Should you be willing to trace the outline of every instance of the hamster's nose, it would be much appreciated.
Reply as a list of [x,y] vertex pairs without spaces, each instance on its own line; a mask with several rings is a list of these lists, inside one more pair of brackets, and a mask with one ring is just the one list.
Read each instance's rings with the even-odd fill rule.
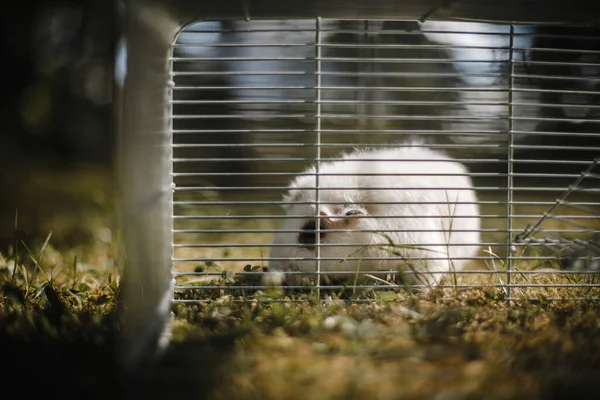
[[[298,243],[305,245],[304,247],[313,250],[316,243],[316,220],[312,220],[307,222],[302,226],[301,231],[298,236]],[[320,227],[319,236],[321,242],[325,237],[327,225],[324,219],[319,219],[320,223]]]

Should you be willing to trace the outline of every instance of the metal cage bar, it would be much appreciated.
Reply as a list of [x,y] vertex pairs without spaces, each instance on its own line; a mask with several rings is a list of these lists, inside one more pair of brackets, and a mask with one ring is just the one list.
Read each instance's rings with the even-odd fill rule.
[[[315,133],[316,137],[315,144],[315,162],[315,198],[316,202],[315,213],[315,217],[318,218],[321,199],[320,198],[320,186],[319,182],[320,176],[321,150],[322,143],[321,136],[322,132],[321,121],[321,104],[322,76],[321,61],[322,57],[321,50],[321,19],[319,16],[315,22],[316,33],[315,44],[315,75],[316,83],[315,92],[316,104]],[[320,296],[321,280],[321,245],[320,241],[321,233],[321,224],[315,224],[316,231],[315,235],[316,241],[315,245],[316,251],[316,262],[317,280],[316,285],[317,295]]]
[[[256,108],[255,118],[267,118],[274,106],[288,107],[315,106],[315,114],[285,111],[271,116],[275,118],[306,118],[315,122],[316,130],[287,128],[276,130],[259,125],[251,129],[217,129],[222,134],[232,134],[257,135],[274,134],[278,139],[274,142],[256,142],[236,144],[227,143],[226,139],[215,144],[181,143],[173,143],[174,150],[192,150],[197,148],[236,147],[263,152],[256,156],[243,158],[245,162],[259,163],[263,162],[282,163],[315,161],[317,185],[305,188],[315,190],[317,209],[320,202],[319,198],[320,186],[317,180],[330,174],[320,171],[319,166],[320,162],[336,160],[336,157],[322,156],[320,151],[339,148],[345,146],[363,145],[363,133],[394,135],[405,133],[440,136],[454,134],[454,130],[392,129],[340,129],[329,125],[325,130],[321,125],[323,118],[342,118],[343,114],[330,112],[322,113],[322,107],[328,107],[332,105],[359,106],[366,110],[374,105],[399,106],[415,105],[420,107],[435,106],[477,106],[506,107],[506,115],[499,115],[491,119],[489,114],[475,117],[471,115],[457,114],[451,117],[424,114],[421,119],[445,121],[471,120],[486,123],[491,120],[507,121],[506,137],[506,146],[485,144],[461,144],[461,149],[474,151],[479,149],[507,155],[507,159],[488,157],[463,157],[459,160],[465,164],[498,163],[507,165],[508,172],[468,172],[468,176],[475,178],[489,177],[506,178],[506,185],[480,185],[476,187],[480,193],[491,192],[506,193],[507,202],[496,202],[506,206],[507,214],[485,213],[480,216],[487,220],[496,219],[506,219],[508,230],[483,228],[481,233],[499,233],[504,231],[508,234],[504,242],[507,248],[505,259],[507,263],[506,280],[501,286],[506,288],[507,298],[512,299],[512,288],[528,286],[512,282],[513,276],[522,275],[520,271],[513,271],[513,261],[534,260],[552,260],[554,256],[543,256],[531,257],[514,255],[518,247],[523,247],[524,242],[514,242],[514,236],[523,239],[523,228],[513,226],[517,221],[538,218],[534,212],[516,214],[514,206],[554,204],[550,212],[556,208],[556,201],[532,201],[514,200],[515,193],[538,192],[552,192],[562,196],[561,203],[566,199],[564,183],[555,187],[551,182],[533,187],[523,186],[523,179],[550,179],[575,180],[575,184],[568,190],[568,194],[579,192],[595,193],[598,189],[593,187],[579,187],[580,180],[578,174],[570,173],[534,173],[515,171],[514,166],[520,164],[587,164],[586,160],[554,160],[541,158],[531,159],[515,156],[515,152],[533,149],[542,151],[557,150],[570,150],[574,151],[593,150],[591,146],[539,145],[529,145],[515,142],[516,133],[523,134],[544,135],[544,132],[523,128],[523,123],[550,121],[556,121],[556,118],[544,118],[536,114],[532,116],[517,114],[513,112],[517,106],[558,107],[558,104],[550,104],[521,97],[515,102],[515,94],[526,93],[528,87],[518,86],[515,80],[534,76],[538,78],[553,78],[548,75],[535,75],[517,68],[523,61],[516,58],[516,52],[533,51],[531,46],[519,45],[515,44],[515,37],[523,37],[530,34],[516,31],[514,24],[508,24],[508,31],[486,32],[499,37],[506,36],[508,40],[506,45],[494,47],[486,46],[453,46],[434,44],[425,45],[381,44],[369,44],[371,49],[378,48],[392,49],[419,48],[439,50],[454,49],[479,49],[505,51],[508,55],[503,59],[495,60],[506,64],[508,69],[508,80],[504,87],[498,87],[499,93],[506,93],[506,100],[484,101],[374,101],[367,97],[361,97],[357,100],[326,99],[322,94],[346,88],[342,85],[322,84],[323,77],[347,76],[365,79],[396,76],[410,78],[422,76],[441,76],[448,79],[456,76],[503,77],[502,73],[485,73],[433,74],[425,72],[394,73],[377,71],[372,68],[361,69],[356,73],[322,70],[321,62],[356,62],[362,58],[355,59],[321,54],[321,49],[334,48],[364,48],[364,43],[345,44],[321,42],[321,34],[350,33],[367,33],[363,30],[351,27],[335,28],[328,26],[322,27],[318,18],[314,43],[259,42],[235,43],[220,42],[212,46],[230,49],[236,46],[240,48],[277,48],[296,47],[301,48],[314,46],[316,53],[314,60],[306,56],[291,55],[271,57],[253,55],[242,57],[237,56],[193,57],[187,59],[183,57],[173,57],[173,63],[191,61],[260,62],[299,62],[306,61],[315,63],[315,100],[294,97],[271,99],[266,98],[228,99],[213,102],[239,108],[240,111],[228,115],[190,114],[189,118],[208,119],[212,117],[239,119],[247,119],[245,108],[262,105],[264,109]],[[263,185],[221,185],[217,187],[209,185],[176,186],[175,193],[194,192],[215,189],[232,193],[256,190],[260,190],[264,193],[281,191],[287,188],[283,185],[270,183]],[[174,178],[193,177],[204,177],[209,178],[231,176],[261,176],[277,179],[294,176],[311,175],[300,172],[281,172],[273,171],[253,173],[239,172],[216,172],[208,170],[208,172],[174,172]],[[286,231],[279,228],[271,227],[267,229],[248,228],[204,229],[174,229],[175,235],[192,234],[268,234]],[[272,200],[245,200],[223,201],[181,200],[179,198],[174,201],[174,206],[224,206],[294,204],[298,203],[279,202]],[[173,215],[174,221],[193,220],[262,220],[277,219],[277,216],[263,214],[233,215],[222,215],[178,214]],[[292,70],[281,71],[273,69],[265,71],[201,72],[196,75],[203,78],[207,76],[243,76],[256,77],[260,83],[264,76],[302,76],[307,74]],[[430,64],[436,61],[440,63],[481,62],[490,60],[462,60],[439,58],[402,58],[382,57],[369,53],[363,53],[363,61],[372,62],[382,62],[415,63],[423,59]],[[173,257],[175,263],[196,262],[259,262],[265,257],[227,256],[218,257],[190,256]],[[261,243],[197,244],[192,243],[182,244],[174,243],[174,249],[226,248],[231,245],[240,248],[266,248],[275,246]],[[251,86],[237,85],[228,85],[226,89],[239,90],[250,89],[268,92],[282,89],[313,89],[312,86],[281,84],[277,83],[270,86],[255,83]],[[297,27],[290,29],[264,26],[257,28],[244,28],[244,32],[261,34],[291,32],[312,34],[310,27]],[[173,161],[177,163],[238,162],[238,157],[224,157],[212,155],[208,157],[175,157]],[[284,138],[286,134],[299,134],[302,133],[314,133],[316,138],[314,143],[290,143],[278,138]],[[307,153],[303,156],[264,156],[270,152],[277,155],[280,148],[316,150],[316,158]],[[412,121],[411,115],[386,112],[374,115],[362,111],[372,119],[377,118],[390,120],[397,119]],[[322,287],[319,282],[321,275],[320,262],[329,258],[320,256],[321,248],[327,248],[327,243],[319,243],[320,234],[318,233],[315,259],[317,263],[317,288]],[[396,88],[369,81],[370,85],[346,87],[357,89],[361,93],[385,89],[390,92]],[[323,142],[321,134],[329,135],[337,133],[346,133],[352,140],[345,143],[339,142]],[[224,34],[237,33],[230,27],[224,29],[196,27],[189,31],[195,34],[220,32]],[[551,218],[571,221],[595,219],[595,215],[562,214]],[[544,229],[547,234],[575,233],[587,233],[588,229],[571,227],[562,229]],[[422,32],[448,35],[469,34],[474,32],[440,29],[423,28]],[[174,128],[175,135],[198,134],[209,134],[212,130],[200,129],[180,129]],[[415,32],[399,29],[376,32],[380,35],[406,35],[414,36]],[[225,87],[198,85],[176,85],[175,89],[225,89]],[[210,104],[211,100],[182,100],[174,99],[173,104],[199,105]],[[479,93],[488,93],[489,87],[482,88],[475,87],[444,90],[461,94],[469,93],[469,89],[479,89]],[[495,132],[502,138],[502,131],[473,129],[471,133],[467,130],[473,136],[485,136]],[[456,149],[456,144],[436,143],[435,147],[441,149]],[[487,240],[480,244],[488,246],[497,246],[503,244],[501,240]],[[174,78],[194,75],[192,72],[180,73],[174,72]],[[432,91],[444,88],[432,86],[422,87],[418,90]],[[218,273],[202,272],[195,276],[218,276]],[[571,63],[544,62],[545,65],[571,65]],[[178,277],[193,276],[193,273],[177,273]],[[397,90],[411,91],[412,87],[400,86]],[[417,172],[403,175],[414,176],[428,176]],[[482,205],[488,205],[493,203],[488,200],[476,202]],[[345,243],[336,247],[351,247],[353,243]],[[547,246],[555,242],[547,239],[542,242]],[[587,62],[573,64],[586,66],[595,64]],[[480,273],[497,274],[497,271],[479,271]],[[581,136],[594,136],[594,134],[582,132]],[[202,48],[209,48],[208,44],[198,43]],[[296,216],[293,218],[306,218],[309,214]],[[530,241],[526,246],[541,245]],[[594,201],[585,203],[591,207],[596,204]],[[189,288],[185,285],[177,285],[178,289]],[[366,21],[363,25],[369,32],[369,25]],[[591,177],[591,170],[583,175]],[[561,132],[552,132],[556,135],[565,135]],[[378,147],[383,145],[375,143],[371,146]],[[518,179],[519,185],[515,185],[514,179]],[[473,259],[485,259],[485,257],[473,257]],[[357,118],[355,113],[347,116]],[[577,104],[568,105],[575,109]],[[465,132],[464,128],[455,132]],[[582,201],[572,201],[573,205]],[[383,218],[375,215],[371,218]],[[373,202],[377,204],[385,204],[382,202]],[[550,49],[557,52],[561,49]],[[582,79],[576,76],[573,80]],[[351,174],[356,177],[362,174]],[[193,43],[185,43],[189,47]]]
[[512,280],[513,258],[514,253],[512,233],[513,231],[514,199],[514,184],[513,179],[514,173],[513,169],[514,165],[514,138],[513,101],[514,79],[515,72],[514,63],[514,39],[515,29],[513,24],[510,25],[509,50],[508,60],[509,66],[509,76],[508,99],[507,112],[508,110],[508,133],[507,137],[508,141],[507,178],[507,216],[508,214],[507,223],[507,247],[506,251],[510,256],[507,260],[507,288],[506,293],[508,298],[512,298]]

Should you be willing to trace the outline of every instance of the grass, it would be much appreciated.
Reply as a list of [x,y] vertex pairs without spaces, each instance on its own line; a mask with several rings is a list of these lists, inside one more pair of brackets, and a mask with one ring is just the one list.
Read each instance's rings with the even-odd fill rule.
[[[119,369],[117,340],[122,324],[117,311],[120,267],[117,255],[118,239],[114,233],[110,204],[99,205],[92,197],[110,197],[110,188],[100,195],[85,190],[38,185],[24,191],[45,199],[44,208],[49,218],[38,217],[37,231],[14,234],[0,255],[0,352],[4,366],[2,374],[5,396],[31,397],[50,396],[97,398],[143,397],[148,398],[261,399],[596,399],[600,390],[600,301],[546,301],[547,297],[565,297],[574,289],[561,287],[525,292],[513,287],[514,301],[508,303],[503,287],[489,283],[506,282],[502,256],[494,253],[485,267],[491,274],[458,276],[454,286],[425,294],[411,293],[401,289],[372,294],[360,303],[326,292],[320,300],[309,291],[300,294],[278,291],[249,292],[247,298],[233,292],[215,291],[206,303],[174,303],[173,342],[159,362],[132,376]],[[527,273],[534,265],[515,265],[524,272],[512,275],[512,283],[573,283],[576,278],[593,283],[594,277]],[[218,278],[226,285],[241,283],[226,265]],[[251,265],[245,279],[256,279],[260,270]],[[460,288],[460,283],[480,283],[479,288]],[[75,179],[70,183],[90,185],[90,180]],[[27,217],[28,209],[21,206],[18,214]],[[592,294],[585,288],[576,290],[583,296]],[[69,215],[64,220],[55,215]]]

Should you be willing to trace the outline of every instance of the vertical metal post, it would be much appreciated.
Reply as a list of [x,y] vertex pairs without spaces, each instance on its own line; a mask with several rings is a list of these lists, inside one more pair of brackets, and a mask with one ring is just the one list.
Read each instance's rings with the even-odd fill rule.
[[129,1],[126,12],[125,35],[127,42],[126,76],[124,81],[122,119],[120,124],[118,156],[118,180],[120,228],[123,234],[124,266],[119,303],[124,321],[120,356],[125,368],[134,368],[152,360],[165,346],[170,333],[169,327],[173,292],[172,259],[172,189],[171,178],[172,158],[170,114],[169,102],[171,91],[169,86],[171,45],[180,25],[160,7],[154,7],[140,1]]
[[315,191],[315,213],[317,218],[315,238],[316,248],[317,290],[317,294],[320,298],[321,274],[321,255],[320,232],[320,189],[319,191],[320,184],[319,179],[321,156],[321,83],[321,59],[322,55],[321,42],[321,17],[317,17],[316,22],[315,54],[316,96],[316,125],[315,129],[316,139]]
[[513,226],[514,204],[514,184],[513,180],[514,154],[513,98],[514,80],[515,69],[514,62],[514,26],[512,23],[510,26],[509,51],[509,70],[508,107],[508,138],[507,193],[507,247],[506,251],[507,257],[507,288],[506,292],[509,299],[512,297],[512,264],[514,251],[513,250]]
[[[368,128],[365,116],[369,114],[369,103],[371,91],[366,89],[369,86],[374,84],[370,80],[370,76],[369,72],[372,72],[372,64],[364,60],[372,56],[373,48],[368,48],[361,46],[358,50],[360,61],[357,68],[359,73],[358,77],[359,89],[357,95],[358,103],[356,108],[359,116],[357,120],[358,126],[364,128]],[[369,43],[369,21],[363,21],[363,30],[364,32],[360,44],[363,45]]]

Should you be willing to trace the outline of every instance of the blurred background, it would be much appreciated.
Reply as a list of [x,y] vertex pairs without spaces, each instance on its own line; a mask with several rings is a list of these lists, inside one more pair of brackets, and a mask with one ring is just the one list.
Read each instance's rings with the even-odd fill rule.
[[91,227],[100,219],[105,219],[110,200],[112,160],[115,134],[113,115],[113,78],[116,30],[114,2],[102,0],[73,0],[59,1],[33,0],[2,5],[0,16],[0,39],[4,74],[0,112],[2,121],[0,153],[0,252],[6,253],[18,234],[27,244],[42,240],[52,231],[53,243],[75,246],[89,240]]
[[[54,245],[72,247],[106,234],[112,223],[113,161],[116,141],[113,97],[116,71],[119,82],[123,74],[121,58],[117,64],[121,2],[101,0],[34,0],[5,6],[0,15],[1,42],[5,74],[0,111],[3,123],[0,151],[0,247],[5,253],[18,237],[27,242],[43,241],[51,231]],[[518,56],[529,63],[521,63],[516,72],[524,76],[516,84],[525,89],[520,100],[530,105],[519,108],[519,129],[525,132],[516,139],[523,147],[518,157],[526,158],[541,150],[526,148],[531,144],[584,146],[590,151],[560,151],[538,157],[589,160],[596,156],[598,143],[598,115],[600,108],[600,34],[597,27],[523,26],[517,33],[516,46],[537,48],[537,51],[521,51]],[[430,34],[377,36],[377,32],[388,30],[418,31],[417,23],[392,23],[372,24],[370,35],[343,34],[330,40],[337,42],[366,44],[378,40],[408,41],[412,44],[439,44],[480,47],[479,52],[466,49],[436,50],[435,58],[456,60],[445,64],[429,64],[430,79],[397,82],[390,78],[382,78],[371,85],[410,85],[454,88],[468,86],[482,88],[453,97],[434,99],[448,102],[449,107],[435,111],[440,115],[460,115],[466,117],[444,124],[425,118],[420,126],[415,119],[385,128],[416,130],[489,131],[490,135],[453,135],[440,142],[462,146],[482,144],[493,150],[504,141],[507,128],[506,108],[484,104],[507,101],[485,91],[491,85],[507,86],[506,51],[484,51],[486,46],[504,48],[508,43],[493,43],[493,34],[483,44],[473,35]],[[245,114],[245,123],[257,129],[280,128],[267,118],[256,120],[252,106],[227,106],[229,100],[252,99],[253,91],[206,90],[195,94],[197,100],[215,101],[215,104],[176,107],[175,113],[215,115],[221,117],[203,120],[202,129],[216,132],[230,130],[229,143],[243,143],[250,138],[238,133],[240,119],[228,118],[233,114]],[[313,79],[310,73],[293,77],[252,74],[270,68],[287,69],[285,65],[268,65],[258,62],[240,64],[208,61],[203,63],[181,63],[180,72],[196,70],[202,73],[179,76],[178,84],[216,86],[263,84],[303,84],[302,79]],[[199,26],[204,47],[175,48],[175,57],[274,57],[286,55],[258,49],[252,54],[229,54],[227,48],[217,46],[220,41],[242,43],[244,37],[217,32],[246,28],[245,23],[215,22]],[[425,114],[416,105],[392,110],[385,105],[366,109],[331,109],[331,114]],[[278,114],[305,112],[299,101],[292,111],[288,103],[273,101],[263,112]],[[224,137],[204,133],[187,135],[182,141],[221,143]],[[360,119],[339,118],[339,126],[378,129],[383,122],[376,119],[378,126],[362,126]],[[276,99],[303,100],[302,93],[285,90],[268,94]],[[333,63],[330,67],[342,69],[341,77],[363,72],[358,62],[349,67]],[[233,146],[219,157],[245,157],[248,150]],[[432,58],[431,53],[417,51],[409,54],[382,54],[389,57]],[[328,91],[329,99],[353,100],[356,93]],[[386,92],[384,101],[415,100],[399,92]],[[199,131],[193,120],[176,122],[174,129]],[[286,43],[305,40],[294,33],[274,38]],[[218,74],[202,74],[203,68],[209,71],[234,71],[227,80]],[[380,93],[363,93],[358,100],[381,100]],[[458,26],[443,27],[430,22],[429,31],[462,29]],[[285,127],[303,127],[301,119],[291,118]],[[330,75],[331,85],[348,83],[341,78]],[[180,36],[180,42],[199,40],[192,34]],[[389,64],[382,64],[380,72],[399,72],[389,70]],[[348,57],[369,56],[368,49],[365,54],[342,54]],[[174,100],[187,100],[187,93],[180,93]],[[290,137],[290,142],[303,142],[305,137]],[[485,33],[487,24],[478,24],[477,29]],[[282,29],[296,27],[275,22]],[[292,63],[298,68],[303,68],[301,63]],[[340,24],[339,28],[356,28]],[[557,47],[568,51],[554,51]],[[253,167],[245,164],[243,170]]]

